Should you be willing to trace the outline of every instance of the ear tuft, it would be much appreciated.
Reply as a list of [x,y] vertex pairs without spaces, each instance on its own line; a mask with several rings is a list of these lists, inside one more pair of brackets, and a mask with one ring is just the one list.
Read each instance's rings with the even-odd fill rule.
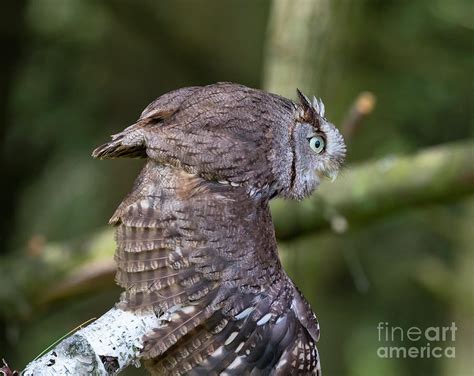
[[303,107],[306,109],[306,108],[311,109],[311,103],[308,97],[304,94],[297,88],[297,92],[298,98],[300,101]]
[[314,95],[313,98],[312,105],[316,112],[320,117],[324,117],[325,113],[325,108],[324,104],[321,99],[322,98],[317,99]]
[[311,103],[311,102],[308,97],[306,97],[298,88],[297,90],[297,94],[302,106],[303,110],[302,116],[302,120],[306,122],[313,123],[317,118],[315,115],[315,110]]

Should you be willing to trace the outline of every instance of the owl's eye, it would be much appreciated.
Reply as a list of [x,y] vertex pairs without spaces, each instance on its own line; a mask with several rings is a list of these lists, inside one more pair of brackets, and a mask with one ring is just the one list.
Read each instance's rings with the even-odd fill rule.
[[324,140],[321,136],[315,135],[317,136],[312,136],[312,137],[307,140],[309,140],[309,144],[312,150],[317,153],[321,153],[324,149],[325,144]]

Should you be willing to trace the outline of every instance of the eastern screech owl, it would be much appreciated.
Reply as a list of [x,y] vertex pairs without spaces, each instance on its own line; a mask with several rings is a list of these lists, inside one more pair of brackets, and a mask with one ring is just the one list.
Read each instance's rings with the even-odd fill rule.
[[159,375],[320,375],[320,364],[315,342],[319,339],[319,325],[309,305],[281,267],[268,203],[273,196],[302,199],[314,191],[323,175],[334,177],[343,163],[346,147],[338,130],[324,118],[324,105],[314,98],[312,103],[298,90],[299,103],[262,91],[230,83],[219,83],[213,85],[180,89],[161,96],[146,108],[137,122],[94,151],[93,156],[100,158],[133,157],[146,158],[146,163],[131,192],[121,204],[109,222],[116,226],[117,281],[125,290],[118,305],[124,309],[137,309],[152,306],[157,316],[156,329],[145,337],[142,354],[151,373]]

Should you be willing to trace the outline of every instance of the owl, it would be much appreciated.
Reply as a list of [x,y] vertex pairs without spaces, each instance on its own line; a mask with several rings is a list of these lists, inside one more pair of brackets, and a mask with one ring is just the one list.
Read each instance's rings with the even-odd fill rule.
[[299,103],[259,90],[231,83],[218,83],[208,86],[183,88],[163,95],[146,107],[137,122],[116,135],[93,152],[94,157],[104,159],[123,157],[144,158],[145,164],[131,192],[119,206],[109,222],[116,227],[116,282],[124,288],[118,307],[132,311],[152,307],[156,315],[156,328],[145,336],[141,355],[150,373],[157,375],[321,375],[320,360],[316,346],[320,333],[319,324],[307,301],[281,267],[268,201],[275,197],[302,199],[314,191],[324,176],[335,178],[344,161],[346,146],[340,133],[324,116],[324,104],[319,100],[310,101],[298,90]]

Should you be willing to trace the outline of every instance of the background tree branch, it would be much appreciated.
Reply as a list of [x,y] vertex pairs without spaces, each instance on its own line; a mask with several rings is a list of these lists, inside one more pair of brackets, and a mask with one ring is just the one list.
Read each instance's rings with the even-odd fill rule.
[[[335,184],[324,182],[318,191],[310,198],[301,202],[279,200],[273,203],[272,211],[278,239],[294,238],[308,232],[322,231],[329,228],[342,232],[349,226],[357,226],[368,221],[413,207],[457,200],[474,192],[474,141],[468,141],[429,148],[408,156],[393,156],[374,161],[347,167]],[[40,250],[35,251],[36,255],[28,255],[23,258],[3,259],[0,268],[0,300],[1,314],[6,317],[27,317],[38,308],[63,298],[89,292],[112,284],[115,267],[113,256],[115,246],[112,229],[107,229],[87,241],[65,244],[47,244]]]
[[281,238],[291,238],[305,232],[318,230],[331,225],[334,231],[344,231],[347,224],[357,224],[408,208],[459,199],[474,192],[474,141],[438,146],[422,150],[412,156],[388,156],[379,160],[348,167],[342,172],[335,185],[323,184],[311,198],[299,203],[287,201],[276,201],[272,207],[277,236]]
[[295,7],[295,2],[291,0],[277,0],[273,2],[267,32],[267,42],[265,54],[264,77],[264,89],[291,98],[295,96],[295,86],[304,92],[312,91],[315,80],[318,76],[318,70],[321,66],[320,62],[324,55],[322,48],[326,45],[324,41],[330,20],[330,7],[329,0],[301,0]]

